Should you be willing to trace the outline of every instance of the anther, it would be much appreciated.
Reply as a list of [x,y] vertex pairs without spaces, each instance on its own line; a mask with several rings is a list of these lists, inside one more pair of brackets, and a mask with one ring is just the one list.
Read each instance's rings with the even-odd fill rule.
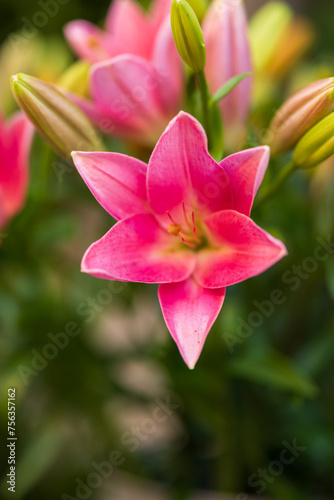
[[178,236],[181,230],[181,228],[179,224],[171,224],[168,228],[169,233],[173,234],[174,236]]

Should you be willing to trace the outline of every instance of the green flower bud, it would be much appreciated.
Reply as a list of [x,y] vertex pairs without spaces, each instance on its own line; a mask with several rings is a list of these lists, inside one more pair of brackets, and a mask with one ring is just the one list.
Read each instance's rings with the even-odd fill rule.
[[293,162],[301,168],[310,168],[322,162],[334,154],[334,113],[331,113],[319,122],[304,135],[298,143],[294,151],[293,158]]
[[171,23],[173,36],[175,44],[180,55],[184,62],[196,73],[201,71],[204,69],[206,60],[206,49],[202,30],[197,17],[194,11],[188,3],[184,0],[173,0],[171,7]]
[[31,76],[23,74],[17,74],[11,78],[14,96],[20,106],[37,130],[54,149],[60,154],[65,157],[71,158],[71,152],[75,150],[88,151],[96,151],[104,149],[102,144],[86,115],[73,103],[66,97],[53,85]]
[[200,23],[201,22],[202,22],[206,13],[208,6],[208,0],[188,0],[188,2],[191,7],[194,11]]

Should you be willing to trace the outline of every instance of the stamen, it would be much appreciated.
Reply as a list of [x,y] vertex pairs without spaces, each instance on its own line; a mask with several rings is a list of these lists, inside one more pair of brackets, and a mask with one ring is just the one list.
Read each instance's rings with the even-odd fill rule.
[[195,220],[194,211],[192,213],[193,232],[193,238],[197,243],[201,243],[201,241],[197,236],[196,234],[197,228]]
[[192,227],[188,219],[185,207],[185,203],[183,202],[182,201],[183,212],[185,220],[188,226],[192,229]]
[[170,211],[166,211],[167,214],[169,218],[173,225],[177,226],[178,225],[169,212]]
[[182,237],[180,237],[183,243],[191,248],[196,248],[196,245],[192,243],[187,241]]

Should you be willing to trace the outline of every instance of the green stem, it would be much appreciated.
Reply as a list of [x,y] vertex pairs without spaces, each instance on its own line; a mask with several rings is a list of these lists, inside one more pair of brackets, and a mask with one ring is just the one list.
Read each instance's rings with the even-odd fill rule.
[[201,100],[203,117],[204,127],[206,131],[208,139],[209,145],[211,144],[211,130],[210,109],[209,104],[211,99],[205,75],[203,70],[196,73],[196,77],[201,96]]
[[280,172],[271,186],[268,187],[263,193],[263,194],[258,197],[254,204],[254,208],[258,206],[273,196],[288,179],[299,167],[292,161],[286,165]]

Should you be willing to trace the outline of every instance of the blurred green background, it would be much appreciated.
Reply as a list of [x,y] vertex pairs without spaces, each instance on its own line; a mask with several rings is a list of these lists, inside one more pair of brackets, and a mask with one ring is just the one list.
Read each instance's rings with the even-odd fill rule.
[[[31,182],[26,207],[5,229],[0,251],[0,425],[2,433],[0,459],[2,478],[0,497],[30,500],[60,499],[129,500],[211,500],[226,499],[247,500],[261,494],[266,498],[287,500],[334,499],[334,256],[329,252],[326,261],[313,260],[316,248],[334,238],[334,161],[329,161],[315,172],[298,173],[273,200],[253,213],[254,221],[286,242],[290,255],[265,274],[228,289],[225,303],[194,371],[188,371],[167,331],[159,309],[155,286],[112,283],[80,274],[80,259],[89,245],[108,230],[113,221],[91,196],[73,166],[56,157],[40,137],[35,138],[31,159]],[[71,19],[82,18],[101,23],[109,5],[108,1],[69,0],[39,33],[38,41],[31,52],[23,44],[21,53],[1,56],[1,104],[7,113],[13,109],[6,74],[28,64],[31,73],[53,80],[75,59],[62,39],[62,26]],[[295,9],[312,20],[317,34],[312,48],[269,100],[258,105],[253,114],[254,128],[267,126],[270,113],[300,80],[334,73],[333,3],[329,1],[295,2]],[[17,492],[8,493],[5,476],[8,472],[6,440],[7,388],[17,388]],[[22,28],[22,22],[30,19],[41,6],[32,0],[0,0],[1,41],[8,43],[8,35]],[[281,168],[285,158],[272,163],[266,182]],[[273,304],[272,290],[281,290],[281,304]],[[266,2],[245,1],[249,12]],[[252,145],[258,144],[255,133]]]

